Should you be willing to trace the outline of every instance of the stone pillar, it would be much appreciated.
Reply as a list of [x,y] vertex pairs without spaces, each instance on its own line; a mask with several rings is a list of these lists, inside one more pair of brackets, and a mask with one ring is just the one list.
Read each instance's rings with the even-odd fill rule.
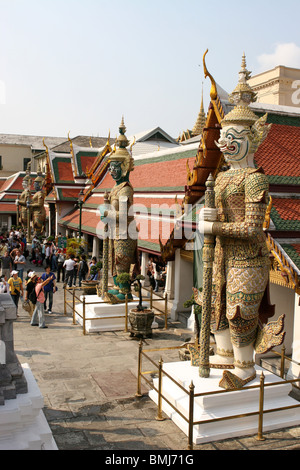
[[23,370],[16,355],[14,350],[13,327],[13,323],[16,319],[16,308],[9,294],[0,294],[0,341],[1,345],[0,364],[0,405],[4,405],[5,400],[14,399],[18,393],[27,393],[28,389],[26,380],[24,376]]
[[58,227],[58,209],[56,204],[55,206],[55,231],[54,236],[57,237],[59,232]]
[[99,255],[99,238],[96,236],[94,236],[93,241],[93,246],[92,257],[95,256],[96,256],[96,257],[98,261]]
[[175,271],[174,284],[174,295],[173,306],[171,310],[171,316],[172,320],[177,320],[179,312],[189,312],[190,310],[183,307],[184,302],[190,299],[193,293],[192,289],[193,285],[193,264],[182,258],[180,253],[180,249],[176,250],[174,266]]
[[[295,295],[294,312],[294,323],[293,334],[292,355],[292,360],[300,364],[300,297],[298,294],[294,294]],[[300,377],[300,366],[291,362],[289,369],[287,378],[292,380],[293,379]],[[299,382],[297,385],[299,386]]]
[[142,285],[146,287],[150,286],[150,282],[148,277],[147,275],[147,271],[148,259],[149,261],[148,255],[146,252],[142,252],[141,269],[141,274],[145,277],[145,281],[142,281]]
[[168,296],[169,301],[170,300],[174,299],[174,292],[175,272],[175,261],[169,261],[167,264],[167,274],[165,288],[165,294],[169,295]]

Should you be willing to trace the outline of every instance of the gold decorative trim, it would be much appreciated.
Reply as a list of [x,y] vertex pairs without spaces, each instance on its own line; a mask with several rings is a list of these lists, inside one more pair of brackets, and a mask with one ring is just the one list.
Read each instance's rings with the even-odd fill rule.
[[238,368],[245,369],[249,368],[254,367],[255,363],[252,361],[243,361],[235,360],[234,362],[234,366]]
[[216,353],[218,355],[224,357],[234,357],[234,355],[233,350],[228,350],[217,348]]
[[269,233],[267,239],[267,245],[272,256],[272,260],[270,274],[270,281],[275,284],[292,289],[298,294],[300,294],[300,282],[299,277],[296,271],[290,264]]

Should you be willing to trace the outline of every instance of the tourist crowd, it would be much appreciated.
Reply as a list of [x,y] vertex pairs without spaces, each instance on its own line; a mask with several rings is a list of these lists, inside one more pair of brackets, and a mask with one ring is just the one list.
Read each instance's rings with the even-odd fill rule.
[[[20,297],[23,301],[23,307],[30,314],[32,326],[38,326],[46,329],[44,313],[52,313],[54,295],[58,288],[56,284],[61,282],[69,287],[76,286],[77,280],[79,288],[84,280],[96,280],[99,274],[99,267],[95,256],[88,262],[85,254],[77,256],[73,253],[66,254],[66,248],[51,238],[41,239],[34,237],[31,243],[27,244],[25,234],[17,230],[0,234],[0,260],[1,264],[0,293],[9,293],[16,306],[18,312]],[[44,268],[44,273],[40,276],[36,272],[37,268]]]

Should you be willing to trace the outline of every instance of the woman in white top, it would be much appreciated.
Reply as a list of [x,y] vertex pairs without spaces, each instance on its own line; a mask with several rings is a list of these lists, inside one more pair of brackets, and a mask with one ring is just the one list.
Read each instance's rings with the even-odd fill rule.
[[6,275],[2,275],[0,278],[0,293],[8,293],[10,292],[9,285],[7,281],[7,279]]

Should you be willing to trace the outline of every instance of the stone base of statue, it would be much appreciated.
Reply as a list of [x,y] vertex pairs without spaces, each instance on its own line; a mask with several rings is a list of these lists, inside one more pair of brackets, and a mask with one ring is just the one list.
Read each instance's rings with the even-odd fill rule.
[[150,309],[146,309],[142,311],[139,311],[135,308],[131,308],[129,313],[130,331],[130,335],[141,338],[148,338],[152,336],[152,327],[154,319],[154,312]]
[[23,364],[22,367],[27,383],[28,389],[27,393],[18,394],[15,399],[6,399],[4,405],[0,406],[0,450],[58,450],[49,426],[42,410],[44,403],[43,397],[31,371],[27,364]]
[[[90,295],[86,297],[85,316],[86,317],[85,328],[87,333],[106,331],[120,331],[125,330],[125,303],[116,304],[100,303],[103,299],[97,295]],[[82,312],[83,314],[83,304],[81,303],[76,305],[76,310],[79,314],[75,313],[75,319],[78,324],[83,325]],[[132,301],[128,303],[128,331],[130,330],[129,315],[129,309],[136,308],[139,302],[135,296]],[[158,328],[158,324],[155,322],[152,323],[152,328]],[[83,301],[83,296],[81,296],[79,300]],[[146,302],[145,307],[149,307]]]
[[[231,391],[220,394],[195,398],[194,405],[194,422],[201,421],[207,421],[203,424],[195,425],[193,432],[193,444],[201,444],[219,440],[250,435],[258,435],[258,415],[247,417],[237,417],[246,413],[259,411],[259,388],[256,389]],[[210,378],[199,378],[198,367],[193,367],[186,362],[164,363],[162,368],[175,380],[188,391],[192,380],[195,387],[195,394],[222,391],[219,384],[223,371],[211,368]],[[283,383],[272,387],[265,387],[264,400],[264,410],[271,410],[299,404],[296,400],[288,396],[292,389],[292,385],[287,383],[282,379],[268,371],[264,370],[256,365],[257,377],[248,386],[259,385],[261,372],[265,374],[265,385],[277,382]],[[290,409],[291,410],[273,411],[264,414],[263,423],[263,431],[265,432],[292,426],[300,425],[300,408]],[[170,379],[164,375],[162,386],[162,393],[183,415],[188,421],[189,417],[189,394],[185,392]],[[162,400],[162,410],[188,437],[188,423],[164,400]],[[152,389],[149,393],[150,398],[157,404],[158,394]],[[212,419],[236,416],[232,419],[213,422]],[[158,390],[158,378],[154,378],[154,385]]]

